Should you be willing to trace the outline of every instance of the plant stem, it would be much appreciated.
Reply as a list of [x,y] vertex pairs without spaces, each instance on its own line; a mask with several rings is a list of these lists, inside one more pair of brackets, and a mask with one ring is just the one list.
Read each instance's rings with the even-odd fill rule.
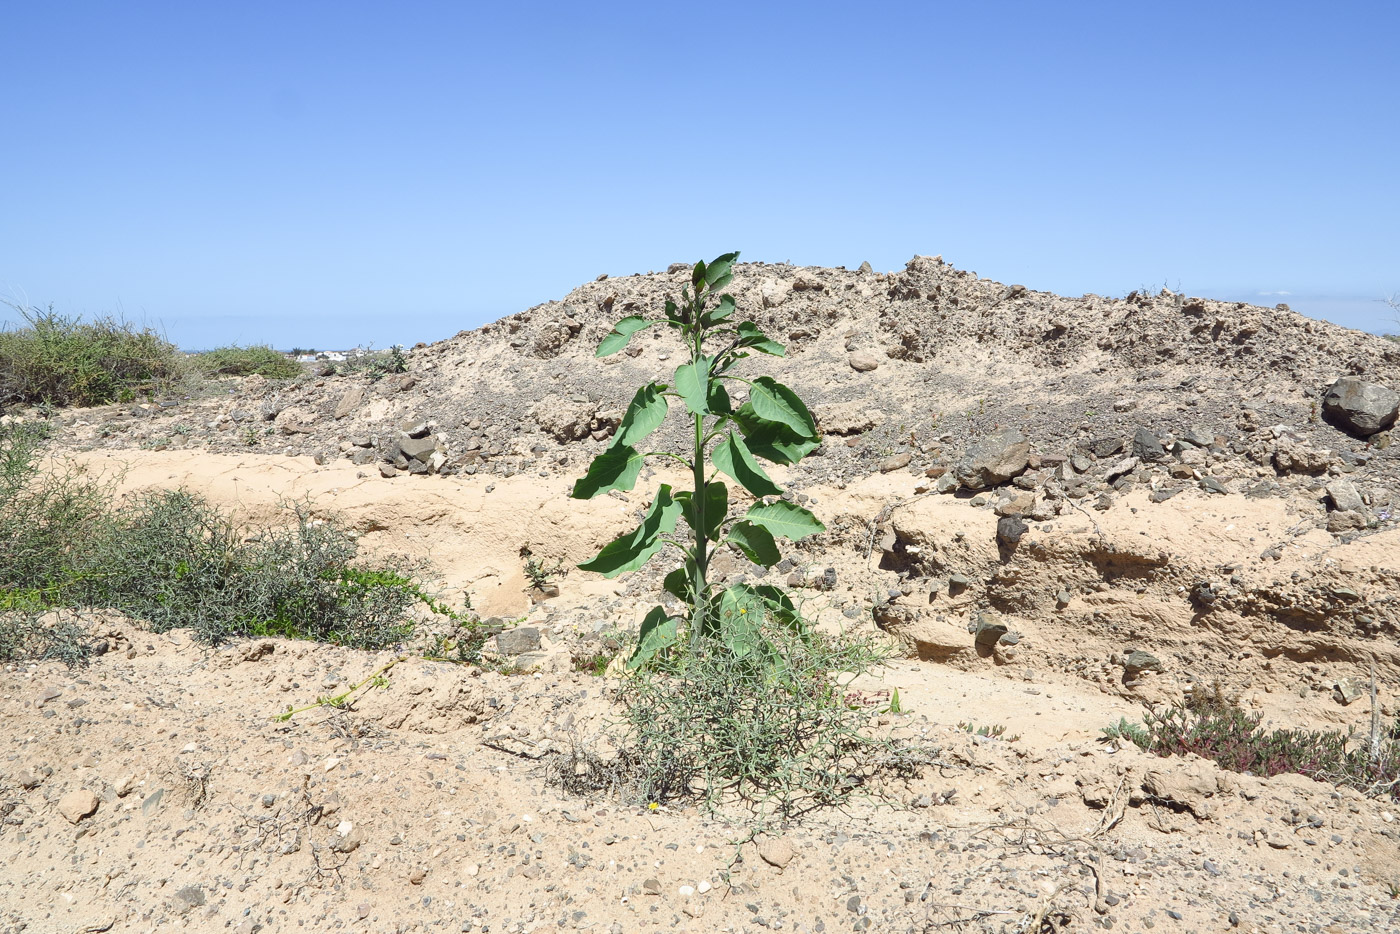
[[[692,463],[694,485],[692,497],[692,511],[696,521],[693,533],[695,542],[693,579],[691,584],[693,601],[691,625],[691,637],[692,651],[698,651],[704,627],[707,607],[707,566],[708,562],[707,521],[705,516],[706,492],[704,449],[706,440],[704,415],[696,413],[694,451]],[[695,336],[691,362],[697,366],[702,357],[704,332],[699,320],[703,307],[697,294],[694,315]],[[708,398],[709,376],[707,371],[702,390]]]

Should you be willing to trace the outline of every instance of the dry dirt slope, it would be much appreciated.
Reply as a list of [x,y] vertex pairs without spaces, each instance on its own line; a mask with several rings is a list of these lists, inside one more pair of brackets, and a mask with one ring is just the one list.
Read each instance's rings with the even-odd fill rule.
[[[935,257],[916,257],[898,274],[741,263],[732,287],[743,311],[790,348],[786,361],[763,361],[814,405],[829,433],[874,432],[879,447],[811,466],[873,470],[880,451],[909,450],[909,431],[917,433],[916,447],[944,439],[945,456],[996,425],[1017,424],[1045,452],[1064,451],[1078,441],[1145,426],[1165,436],[1196,426],[1211,435],[1237,436],[1244,417],[1257,426],[1287,425],[1326,448],[1346,441],[1317,420],[1320,393],[1336,376],[1353,374],[1395,385],[1400,376],[1400,346],[1381,338],[1305,318],[1293,312],[1166,293],[1072,299],[978,278]],[[603,279],[577,288],[564,298],[412,352],[409,373],[371,383],[354,377],[311,377],[290,387],[256,381],[225,402],[91,413],[76,436],[110,446],[209,444],[224,448],[269,447],[336,458],[342,444],[362,439],[383,453],[384,441],[406,420],[426,421],[442,436],[449,470],[575,469],[608,432],[637,384],[668,374],[679,361],[665,329],[635,339],[629,354],[596,361],[592,351],[614,321],[628,313],[659,316],[662,302],[686,281],[686,273],[676,272]],[[1379,458],[1393,477],[1391,458]]]

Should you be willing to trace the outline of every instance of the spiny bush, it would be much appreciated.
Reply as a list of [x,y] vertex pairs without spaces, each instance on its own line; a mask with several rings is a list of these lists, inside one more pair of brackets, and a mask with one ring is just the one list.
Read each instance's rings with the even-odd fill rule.
[[109,517],[110,488],[93,481],[80,467],[60,463],[40,473],[37,464],[41,450],[50,430],[46,422],[0,422],[0,595],[19,589],[31,590],[51,587],[84,542],[105,534],[105,524]]
[[94,654],[95,648],[88,629],[70,615],[60,614],[33,606],[9,606],[4,598],[0,598],[0,660],[20,659],[42,661],[62,661],[70,667],[82,665]]
[[626,753],[632,797],[648,802],[696,800],[713,811],[731,794],[769,816],[784,819],[839,802],[883,774],[906,774],[928,759],[926,751],[869,734],[870,712],[847,705],[833,675],[862,673],[886,658],[883,646],[868,640],[830,637],[777,626],[764,634],[771,655],[737,655],[717,640],[707,640],[669,674],[648,669],[620,685],[626,728],[621,744]]
[[192,360],[194,366],[208,376],[240,376],[259,375],[271,379],[291,379],[303,374],[301,366],[292,359],[266,345],[255,345],[245,346],[232,345],[195,354]]
[[1102,731],[1106,737],[1128,739],[1143,749],[1162,756],[1193,754],[1215,761],[1223,769],[1266,777],[1287,773],[1298,773],[1371,793],[1386,792],[1400,797],[1400,729],[1394,728],[1379,738],[1375,747],[1359,741],[1354,732],[1264,729],[1261,715],[1246,712],[1217,685],[1210,689],[1198,685],[1184,704],[1173,706],[1160,713],[1149,713],[1141,727],[1124,720]]
[[169,388],[187,373],[187,364],[178,349],[150,328],[138,328],[130,323],[104,316],[88,322],[47,309],[8,303],[24,320],[24,326],[0,330],[0,404],[40,404],[89,406],[129,400]]

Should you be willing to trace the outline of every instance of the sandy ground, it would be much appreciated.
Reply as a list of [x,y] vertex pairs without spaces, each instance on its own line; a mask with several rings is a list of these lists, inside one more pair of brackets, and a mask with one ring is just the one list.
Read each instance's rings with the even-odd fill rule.
[[[887,475],[809,492],[828,526],[851,528],[802,560],[839,569],[840,587],[807,595],[822,625],[863,625],[842,612],[897,581],[866,542],[876,518],[942,557],[921,590],[895,599],[962,624],[977,608],[939,589],[940,575],[964,569],[1002,603],[1002,618],[1023,637],[1013,653],[956,652],[939,661],[897,660],[862,688],[898,687],[905,712],[883,722],[940,750],[919,777],[886,785],[842,811],[756,829],[737,811],[722,816],[567,797],[544,783],[544,764],[573,742],[594,743],[613,715],[610,681],[569,670],[567,645],[584,622],[601,614],[624,625],[645,608],[646,589],[570,573],[558,598],[534,606],[525,595],[520,550],[576,562],[627,526],[642,497],[568,501],[566,480],[537,477],[368,477],[351,464],[318,466],[309,458],[171,451],[84,454],[93,469],[120,476],[123,489],[187,485],[254,523],[274,520],[280,500],[304,501],[347,520],[370,552],[430,559],[446,594],[468,593],[482,615],[521,617],[546,633],[540,670],[515,675],[407,658],[348,711],[316,709],[283,723],[272,716],[363,679],[395,657],[272,639],[208,649],[179,631],[155,636],[120,618],[93,622],[111,649],[83,670],[52,664],[10,666],[0,675],[1,805],[0,930],[33,932],[198,930],[689,931],[984,930],[1375,931],[1399,928],[1400,842],[1393,803],[1297,776],[1261,781],[1198,761],[1160,760],[1099,739],[1102,726],[1182,694],[1194,680],[1220,679],[1271,719],[1294,724],[1364,725],[1368,711],[1332,700],[1329,682],[1365,668],[1344,637],[1256,618],[1202,619],[1177,592],[1202,572],[1229,565],[1244,589],[1301,571],[1384,585],[1400,554],[1392,532],[1343,544],[1316,529],[1299,534],[1288,501],[1182,495],[1160,505],[1129,496],[1109,511],[1038,525],[1013,557],[996,554],[993,514],[954,497],[915,496],[913,478]],[[1167,661],[1163,674],[1131,685],[1106,660],[1129,647],[1147,647]],[[1180,573],[1117,573],[1163,556]],[[1378,650],[1388,713],[1397,664]],[[1005,725],[1001,740],[969,735],[962,723]],[[1279,559],[1256,557],[1278,541],[1287,545]],[[1057,609],[1054,595],[1068,586],[1074,598]]]

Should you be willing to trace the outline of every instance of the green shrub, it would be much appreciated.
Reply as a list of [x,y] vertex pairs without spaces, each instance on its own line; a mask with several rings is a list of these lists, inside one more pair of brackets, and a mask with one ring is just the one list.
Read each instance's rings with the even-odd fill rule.
[[1130,740],[1141,748],[1162,756],[1193,754],[1213,760],[1223,769],[1265,777],[1286,773],[1297,773],[1371,793],[1385,792],[1400,797],[1400,732],[1393,728],[1371,749],[1369,743],[1358,742],[1355,733],[1331,730],[1315,731],[1262,728],[1262,715],[1249,713],[1224,696],[1218,685],[1208,691],[1198,686],[1185,703],[1148,715],[1141,727],[1124,720],[1102,731],[1109,738]]
[[187,373],[185,361],[178,349],[150,328],[142,328],[105,316],[89,322],[34,307],[9,304],[25,321],[24,327],[0,329],[0,404],[40,404],[90,406],[131,399],[167,389]]
[[155,631],[189,627],[203,641],[214,645],[234,637],[274,635],[377,649],[400,642],[414,632],[406,613],[420,598],[410,579],[381,569],[366,571],[351,566],[358,550],[355,542],[338,523],[313,521],[305,511],[295,510],[293,526],[265,531],[251,537],[198,495],[182,490],[161,490],[138,494],[125,504],[105,535],[86,544],[64,592],[68,605],[111,607],[146,622]]
[[376,381],[387,375],[405,373],[408,369],[408,361],[402,345],[396,344],[385,351],[368,350],[361,354],[352,356],[333,365],[333,370],[337,375],[362,376],[372,381]]
[[37,469],[40,430],[25,425],[0,425],[0,658],[52,657],[56,640],[68,646],[72,634],[55,627],[51,609],[111,608],[146,623],[154,632],[188,626],[204,643],[215,644],[240,636],[279,635],[378,650],[413,636],[415,607],[469,626],[473,621],[434,601],[408,576],[391,569],[356,564],[357,546],[351,534],[336,522],[313,520],[305,510],[293,508],[290,526],[251,534],[196,494],[181,490],[146,491],[117,503],[109,487],[68,468]]
[[87,541],[104,536],[109,516],[110,488],[93,481],[81,468],[60,463],[41,472],[37,465],[42,445],[48,434],[47,422],[0,423],[0,602],[0,606],[23,599],[13,594],[31,594],[32,601],[43,602],[37,594],[62,584],[67,569]]
[[195,366],[200,372],[210,376],[231,376],[236,377],[259,375],[271,379],[291,379],[303,374],[303,369],[296,361],[266,345],[245,346],[231,345],[199,353],[192,358]]
[[1003,739],[1008,742],[1018,742],[1020,738],[1019,734],[1006,735],[1006,725],[996,723],[979,725],[971,721],[960,721],[957,725],[957,729],[980,737],[992,739]]
[[1110,740],[1127,740],[1144,749],[1150,746],[1151,738],[1146,728],[1139,724],[1135,724],[1123,717],[1117,723],[1101,729],[1104,738]]

